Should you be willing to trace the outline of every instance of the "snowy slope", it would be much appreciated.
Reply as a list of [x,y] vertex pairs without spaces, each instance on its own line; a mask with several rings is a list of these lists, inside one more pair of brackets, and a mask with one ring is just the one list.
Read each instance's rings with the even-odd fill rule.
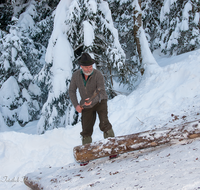
[[[59,172],[55,167],[66,169],[66,173],[70,178],[74,177],[69,183],[63,184],[69,187],[57,189],[90,189],[92,186],[95,189],[106,189],[110,188],[119,189],[146,189],[150,190],[161,189],[197,189],[200,187],[199,176],[199,139],[186,145],[178,145],[162,149],[157,149],[153,151],[146,151],[121,155],[115,162],[109,161],[105,158],[94,161],[83,169],[75,162],[72,152],[74,146],[81,144],[80,134],[81,128],[80,122],[75,126],[66,126],[66,128],[56,129],[49,131],[42,135],[36,135],[36,129],[37,121],[22,128],[18,126],[11,128],[0,128],[0,161],[1,165],[0,176],[0,189],[9,189],[22,190],[28,189],[23,183],[23,176],[40,168],[48,168],[51,166],[52,171]],[[116,135],[124,135],[144,131],[155,128],[171,126],[183,123],[191,120],[200,119],[200,84],[200,49],[186,54],[169,58],[154,55],[159,65],[149,65],[143,80],[136,90],[127,96],[118,96],[109,102],[109,117],[114,129]],[[98,120],[94,129],[93,141],[101,140],[103,136],[98,127]],[[79,176],[73,176],[74,170]],[[90,167],[94,169],[88,171]]]
[[76,164],[70,164],[63,167],[52,168],[50,167],[42,169],[28,175],[37,181],[36,177],[41,178],[40,183],[45,190],[59,189],[84,190],[92,188],[96,190],[110,189],[125,190],[141,189],[146,190],[175,190],[179,189],[190,190],[195,190],[200,188],[199,174],[200,174],[199,156],[200,152],[199,146],[200,140],[198,140],[190,144],[190,142],[180,144],[169,147],[156,148],[147,150],[138,151],[121,155],[119,158],[111,161],[106,158],[93,161],[88,165],[83,168]]

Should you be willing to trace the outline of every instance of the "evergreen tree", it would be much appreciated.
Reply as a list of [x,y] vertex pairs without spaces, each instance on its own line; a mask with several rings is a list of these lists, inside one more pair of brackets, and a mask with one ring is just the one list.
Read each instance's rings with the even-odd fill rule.
[[161,48],[162,52],[171,54],[179,54],[187,52],[195,49],[200,47],[200,41],[199,18],[199,10],[200,2],[196,0],[178,1],[173,1],[167,0],[164,4],[161,11]]
[[[35,6],[36,3],[33,0],[31,3],[19,4],[20,7],[18,11],[14,11],[15,18],[13,17],[15,21],[9,27],[9,33],[7,34],[3,33],[2,37],[0,40],[0,77],[1,79],[0,84],[0,88],[2,112],[2,116],[6,122],[8,126],[12,126],[16,122],[23,126],[30,121],[37,119],[40,113],[40,109],[43,104],[44,100],[40,96],[42,93],[36,84],[34,84],[34,76],[40,71],[42,67],[44,62],[43,58],[45,51],[45,47],[37,41],[34,42],[30,37],[31,32],[38,31],[38,29],[35,24],[34,19],[38,18],[37,12]],[[7,90],[9,86],[13,90]],[[19,1],[15,2],[19,3]],[[21,8],[23,7],[26,9]]]
[[18,28],[12,27],[10,30],[10,34],[7,34],[4,38],[0,39],[0,47],[1,51],[0,56],[0,92],[1,100],[0,100],[2,108],[2,115],[8,126],[12,126],[16,122],[23,126],[30,121],[36,119],[39,112],[39,106],[36,100],[37,96],[39,96],[39,89],[34,85],[32,83],[33,76],[25,63],[27,59],[27,55],[32,54],[36,56],[39,53],[34,47],[30,48],[30,40],[25,37],[21,36]]
[[142,15],[143,25],[147,39],[149,43],[150,48],[152,52],[160,47],[160,14],[161,10],[164,0],[145,0],[141,2]]
[[[37,77],[37,81],[38,85],[46,91],[47,95],[46,101],[43,106],[42,110],[42,114],[37,126],[39,135],[43,133],[47,130],[60,127],[65,127],[66,123],[66,116],[68,109],[70,103],[68,95],[68,91],[69,81],[71,77],[72,67],[73,51],[66,35],[67,29],[68,28],[64,27],[67,20],[67,18],[62,16],[67,14],[68,8],[67,1],[61,1],[58,5],[55,14],[54,24],[54,28],[49,42],[46,54],[46,63],[41,71]],[[44,101],[45,99],[45,94],[42,95]]]
[[12,20],[13,12],[13,6],[9,3],[6,4],[5,2],[4,4],[0,4],[0,29],[8,33],[9,31],[9,25],[13,24]]
[[141,71],[143,70],[143,66],[139,58],[136,41],[134,37],[134,12],[133,1],[131,0],[122,1],[116,0],[109,0],[109,4],[111,8],[112,15],[114,22],[116,28],[118,29],[120,42],[124,51],[126,55],[126,60],[124,66],[123,64],[122,74],[126,77],[122,78],[125,80],[122,83],[127,85],[130,90],[133,90],[138,84],[141,79],[142,74]]
[[54,16],[53,12],[59,2],[59,0],[46,0],[35,2],[35,6],[36,12],[35,16],[33,18],[35,24],[34,28],[30,28],[30,32],[29,30],[28,33],[31,38],[34,42],[42,45],[45,47],[49,46],[48,45],[48,41],[50,37],[53,30],[53,22]]
[[[145,70],[146,65],[156,65],[156,63],[149,48],[149,46],[153,48],[158,47],[158,42],[159,36],[154,34],[159,27],[155,26],[158,24],[157,20],[151,21],[154,24],[150,26],[148,23],[151,19],[159,14],[159,10],[155,14],[155,10],[149,11],[157,2],[149,0],[142,1],[136,0],[132,1],[128,0],[124,1],[114,0],[109,1],[111,7],[112,13],[115,23],[116,28],[118,28],[120,38],[120,42],[124,45],[122,46],[126,53],[127,58],[126,63],[124,68],[125,74],[128,69],[130,69],[130,74],[126,77],[131,76],[131,83],[133,87],[136,87],[140,80]],[[148,44],[146,38],[146,36],[150,43],[148,47]],[[143,20],[146,21],[143,26]],[[146,30],[144,31],[143,27],[146,27]],[[141,8],[143,8],[143,13],[141,9]],[[148,27],[152,27],[149,30]],[[152,15],[149,14],[152,13]]]

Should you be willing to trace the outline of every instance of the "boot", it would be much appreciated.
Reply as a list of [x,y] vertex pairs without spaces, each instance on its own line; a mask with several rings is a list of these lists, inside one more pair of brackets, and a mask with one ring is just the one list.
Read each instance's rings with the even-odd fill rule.
[[[106,132],[104,132],[104,137],[105,139],[109,137],[115,137],[113,129],[112,128]],[[113,159],[118,157],[118,154],[114,155],[109,156],[109,159]]]
[[[91,136],[85,136],[87,137],[82,137],[82,145],[88,144],[92,142],[92,140]],[[88,161],[84,162],[82,162],[81,161],[80,166],[85,166],[90,162]]]
[[109,137],[115,137],[113,129],[112,128],[108,130],[109,131],[104,132],[104,139],[108,138]]
[[91,136],[85,136],[87,137],[82,137],[82,145],[88,144],[92,142],[92,140]]

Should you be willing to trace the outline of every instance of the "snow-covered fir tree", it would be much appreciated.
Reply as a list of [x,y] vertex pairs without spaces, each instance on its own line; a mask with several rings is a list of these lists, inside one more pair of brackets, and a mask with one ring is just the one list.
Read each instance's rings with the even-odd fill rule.
[[136,41],[134,35],[134,10],[133,1],[131,0],[126,0],[122,1],[116,0],[108,0],[111,9],[115,27],[118,29],[119,35],[119,39],[123,49],[126,55],[126,64],[124,64],[123,68],[123,72],[122,72],[125,77],[124,78],[123,84],[126,84],[129,89],[132,90],[136,87],[141,79],[142,74],[141,73],[141,68],[143,71],[143,64],[140,62],[138,53]]
[[[59,4],[56,10],[54,24],[54,29],[50,39],[46,55],[46,64],[38,77],[38,81],[42,84],[48,83],[48,98],[42,109],[42,115],[38,124],[38,133],[43,133],[47,130],[59,127],[63,127],[74,122],[73,115],[69,116],[69,112],[74,113],[75,111],[70,102],[68,94],[68,88],[72,73],[72,71],[78,68],[77,60],[79,59],[82,52],[88,52],[97,62],[96,67],[102,71],[105,77],[106,85],[108,92],[110,91],[110,96],[113,96],[112,92],[114,76],[116,78],[124,77],[122,74],[120,77],[121,69],[125,59],[125,55],[119,43],[117,30],[114,28],[111,15],[109,8],[108,3],[102,0],[80,0],[66,1],[62,0]],[[62,16],[66,14],[66,18]]]
[[45,47],[49,46],[48,45],[48,41],[50,37],[53,30],[53,24],[54,16],[53,12],[58,4],[59,2],[59,0],[43,0],[34,3],[35,7],[37,13],[33,18],[35,24],[34,28],[30,28],[29,36],[30,36],[32,40],[36,43],[42,44]]
[[[162,1],[142,0],[142,15],[143,25],[147,39],[148,39],[150,49],[153,51],[160,48],[163,53],[173,54],[179,54],[193,50],[199,48],[199,36],[200,26],[199,21],[200,15],[199,11],[200,3],[198,0],[177,1],[163,0]],[[128,16],[124,16],[129,9],[133,1],[108,0],[111,7],[112,13],[114,19],[115,25],[119,32],[120,41],[122,44],[122,46],[126,53],[128,59],[129,55],[131,51],[126,51],[127,41],[123,46],[123,41],[130,38],[131,31],[131,27],[125,27],[128,28],[128,37],[125,38],[126,34],[123,30],[124,30],[124,25],[130,22],[133,16],[133,12],[132,8]]]
[[[29,39],[21,35],[19,28],[12,27],[9,34],[7,34],[4,38],[0,39],[0,47],[1,51],[0,56],[0,67],[1,65],[0,74],[1,81],[0,84],[0,99],[1,109],[2,115],[8,126],[12,126],[16,122],[23,126],[30,121],[36,119],[39,112],[39,106],[37,100],[36,100],[40,93],[39,88],[32,83],[33,77],[28,67],[25,62],[29,59],[28,55],[32,53],[31,57],[32,56],[38,57],[39,51],[33,47]],[[35,62],[35,69],[31,70],[34,72],[37,68],[37,62]]]
[[152,52],[160,47],[160,13],[164,0],[145,0],[141,2],[142,16],[143,25],[147,39],[149,43],[149,46]]
[[33,37],[33,32],[36,36],[41,29],[36,26],[35,21],[40,21],[37,12],[36,5],[36,1],[29,1],[22,5],[20,1],[12,2],[17,5],[13,10],[13,16],[9,25],[5,28],[8,33],[4,32],[1,32],[0,47],[1,52],[0,55],[0,76],[1,80],[0,85],[0,90],[1,98],[0,100],[2,119],[3,117],[8,126],[12,126],[16,122],[23,126],[30,121],[38,119],[40,114],[41,107],[44,101],[41,96],[42,92],[34,82],[34,77],[41,69],[44,63],[45,47],[34,38]]
[[4,31],[5,32],[9,32],[9,25],[12,24],[13,8],[12,4],[8,3],[2,3],[4,4],[0,4],[0,30]]
[[200,14],[199,10],[200,4],[199,0],[193,0],[181,1],[175,0],[173,1],[169,0],[165,0],[161,10],[160,18],[161,26],[161,48],[162,52],[170,54],[179,54],[193,50],[200,47],[200,28],[199,24]]
[[55,12],[54,27],[48,46],[45,59],[46,63],[40,73],[38,74],[37,79],[39,86],[44,88],[47,93],[47,98],[45,103],[42,109],[42,114],[37,126],[39,135],[43,133],[47,130],[59,127],[65,127],[66,123],[67,123],[66,118],[68,107],[70,103],[68,95],[68,91],[69,83],[72,73],[72,61],[74,57],[72,48],[68,40],[66,33],[68,28],[66,26],[65,22],[67,21],[67,17],[64,17],[69,9],[69,1],[61,1],[58,5]]

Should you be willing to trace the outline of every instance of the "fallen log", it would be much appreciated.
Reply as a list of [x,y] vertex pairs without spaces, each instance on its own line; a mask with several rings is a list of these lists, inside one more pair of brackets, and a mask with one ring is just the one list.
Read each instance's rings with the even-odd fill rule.
[[[77,161],[81,162],[94,159],[103,157],[118,153],[118,154],[141,149],[154,147],[165,144],[170,143],[169,145],[180,142],[185,144],[189,140],[200,137],[200,120],[186,123],[175,128],[161,128],[152,130],[130,135],[120,136],[122,137],[109,138],[102,141],[96,142],[86,145],[82,146],[78,146],[74,148],[74,155]],[[75,177],[79,176],[81,171],[79,167],[75,169],[70,164],[67,168],[63,167],[59,168],[44,168],[39,170],[32,173],[26,174],[24,178],[24,184],[33,190],[52,189],[60,189],[60,183],[66,183],[67,181],[71,183],[71,177]],[[67,170],[70,169],[74,170],[69,175]],[[64,172],[64,177],[62,175]],[[85,171],[88,172],[88,170]]]
[[105,139],[101,141],[96,142],[84,145],[76,146],[73,150],[74,156],[77,162],[83,162],[92,160],[112,155],[120,154],[132,151],[148,148],[154,147],[169,143],[176,143],[180,141],[188,139],[192,139],[200,137],[200,120],[196,120],[198,121],[190,122],[186,123],[178,127],[172,128],[161,128],[147,131],[134,134]]

